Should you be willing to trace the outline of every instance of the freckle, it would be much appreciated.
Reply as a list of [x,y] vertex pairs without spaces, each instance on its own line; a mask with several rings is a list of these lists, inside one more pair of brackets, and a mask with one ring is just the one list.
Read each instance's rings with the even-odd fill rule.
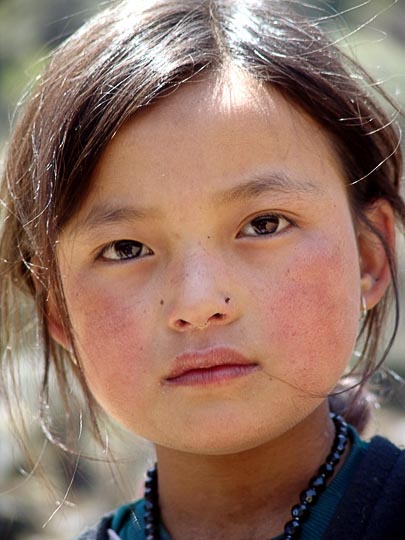
[[162,298],[160,301],[160,305],[164,306],[162,305],[164,305],[164,301]]
[[211,239],[211,235],[210,237],[208,234],[207,239]]

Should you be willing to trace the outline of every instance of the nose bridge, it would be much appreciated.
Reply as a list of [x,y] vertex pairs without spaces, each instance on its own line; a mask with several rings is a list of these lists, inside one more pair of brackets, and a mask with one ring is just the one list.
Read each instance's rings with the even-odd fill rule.
[[205,247],[200,245],[195,245],[190,249],[186,250],[181,260],[175,263],[171,280],[180,298],[187,303],[199,302],[204,300],[207,301],[211,298],[215,297],[217,291],[221,288],[220,284],[225,273],[223,265],[222,257]]
[[169,325],[177,330],[194,329],[201,329],[213,324],[228,322],[232,319],[232,309],[230,305],[229,278],[224,257],[212,248],[195,243],[190,249],[185,250],[180,260],[176,260],[169,271],[170,278],[168,282],[171,298],[169,305]]

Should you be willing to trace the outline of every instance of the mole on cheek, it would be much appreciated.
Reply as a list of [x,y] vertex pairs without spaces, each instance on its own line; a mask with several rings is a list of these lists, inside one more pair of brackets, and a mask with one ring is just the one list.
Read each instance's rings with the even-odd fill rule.
[[162,298],[160,301],[160,305],[164,306],[162,305],[164,305],[164,301]]

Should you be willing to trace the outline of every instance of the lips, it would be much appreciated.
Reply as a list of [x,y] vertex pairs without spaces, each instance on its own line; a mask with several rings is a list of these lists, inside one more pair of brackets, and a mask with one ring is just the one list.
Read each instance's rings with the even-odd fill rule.
[[173,368],[165,379],[165,383],[179,385],[203,385],[222,382],[249,374],[258,368],[258,364],[250,360],[235,350],[223,347],[219,347],[201,351],[195,351],[183,354],[176,357]]

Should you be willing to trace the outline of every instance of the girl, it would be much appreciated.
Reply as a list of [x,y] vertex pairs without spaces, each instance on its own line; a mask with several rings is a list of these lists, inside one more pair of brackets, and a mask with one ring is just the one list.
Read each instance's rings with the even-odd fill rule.
[[[400,195],[401,160],[398,127],[372,96],[367,75],[326,39],[316,24],[294,12],[295,3],[275,0],[155,0],[117,3],[95,18],[58,49],[18,119],[10,144],[3,183],[4,223],[1,244],[1,302],[3,363],[13,363],[28,301],[36,305],[44,367],[42,416],[45,432],[52,437],[46,418],[49,376],[54,369],[69,416],[71,395],[70,372],[80,381],[97,432],[96,415],[101,408],[129,430],[155,443],[158,465],[147,474],[144,500],[121,507],[79,537],[83,539],[263,540],[273,538],[311,540],[404,538],[405,456],[389,442],[377,437],[367,444],[358,437],[367,417],[362,391],[386,355],[381,341],[393,291],[398,325],[398,299],[395,257],[395,224],[405,225],[405,205]],[[342,388],[348,373],[358,381],[350,393]],[[362,346],[362,356],[353,366],[350,362],[356,344]]]

